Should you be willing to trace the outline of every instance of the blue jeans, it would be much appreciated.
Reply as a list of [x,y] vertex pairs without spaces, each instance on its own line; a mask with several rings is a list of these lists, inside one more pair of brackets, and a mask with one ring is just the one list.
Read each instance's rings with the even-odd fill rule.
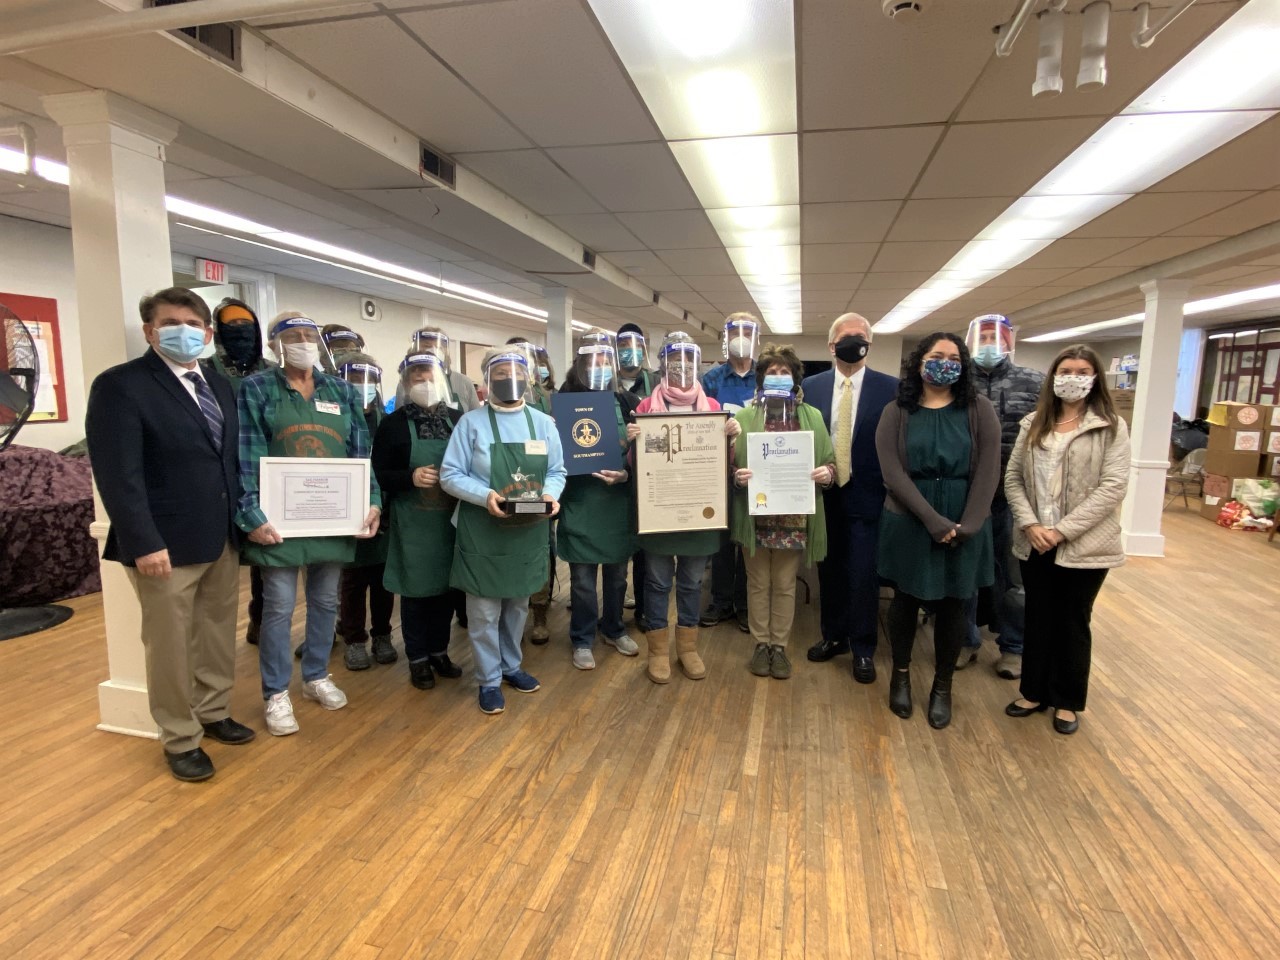
[[[570,563],[571,605],[569,634],[573,647],[591,648],[594,643],[597,627],[606,638],[616,639],[624,634],[623,607],[625,598],[627,565],[625,561],[617,564],[604,564]],[[603,616],[597,602],[596,581],[599,568],[603,582]]]
[[476,679],[480,687],[495,687],[500,685],[503,674],[509,674],[520,670],[522,660],[521,641],[528,613],[529,598],[493,598],[479,597],[467,594],[468,635],[473,649]]
[[[993,505],[991,516],[995,562],[995,578],[992,587],[992,621],[989,625],[990,630],[997,635],[997,644],[1002,653],[1021,655],[1023,650],[1025,615],[1024,605],[1017,602],[1012,577],[1012,517],[1007,502],[1001,501]],[[965,647],[979,648],[981,641],[976,621],[978,599],[975,595],[968,603],[968,630]]]
[[664,631],[668,625],[669,600],[674,578],[676,591],[677,624],[683,627],[697,627],[699,620],[699,609],[703,578],[706,568],[706,557],[674,556],[661,555],[646,551],[645,617],[651,631]]
[[293,659],[291,639],[292,620],[297,598],[298,577],[300,570],[305,570],[306,617],[301,668],[304,683],[327,677],[329,659],[334,639],[338,600],[338,586],[342,571],[342,564],[311,564],[304,567],[262,567],[263,593],[262,621],[258,646],[263,699],[288,689],[292,675]]

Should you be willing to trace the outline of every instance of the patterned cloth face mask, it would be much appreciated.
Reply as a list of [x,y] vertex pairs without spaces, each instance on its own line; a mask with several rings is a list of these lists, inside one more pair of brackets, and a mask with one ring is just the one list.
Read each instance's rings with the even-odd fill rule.
[[937,386],[951,386],[959,380],[963,369],[961,361],[935,358],[926,360],[923,365],[922,378],[926,383]]

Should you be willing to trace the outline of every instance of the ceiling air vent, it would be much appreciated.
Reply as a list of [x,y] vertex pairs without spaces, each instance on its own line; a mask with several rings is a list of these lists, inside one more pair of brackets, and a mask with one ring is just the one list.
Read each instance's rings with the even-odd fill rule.
[[655,306],[659,305],[661,294],[657,291],[652,291],[652,302]]
[[[239,25],[234,23],[216,23],[176,29],[173,34],[203,52],[237,69],[240,69],[240,46]],[[148,7],[164,7],[189,2],[189,0],[148,0]]]
[[588,248],[583,247],[582,264],[592,270],[594,270],[596,266],[596,254]]
[[450,188],[456,188],[456,166],[454,161],[438,152],[426,144],[420,142],[420,174]]

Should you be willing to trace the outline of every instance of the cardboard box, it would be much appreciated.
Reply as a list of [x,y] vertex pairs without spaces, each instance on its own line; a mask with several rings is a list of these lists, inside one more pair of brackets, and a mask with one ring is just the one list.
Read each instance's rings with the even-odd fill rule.
[[1261,455],[1255,452],[1236,452],[1228,450],[1216,450],[1211,447],[1207,452],[1204,463],[1205,473],[1231,477],[1255,477],[1261,475],[1262,461]]
[[1280,430],[1271,430],[1266,434],[1263,452],[1269,454],[1280,454]]
[[1211,473],[1206,473],[1203,477],[1203,490],[1205,498],[1226,498],[1230,495],[1235,478]]
[[1223,504],[1227,502],[1227,498],[1222,497],[1205,495],[1200,510],[1200,515],[1206,519],[1216,523],[1220,511]]
[[1280,404],[1272,408],[1269,426],[1273,429],[1280,429]]
[[1219,402],[1212,405],[1208,419],[1211,425],[1237,430],[1264,430],[1270,426],[1278,408],[1272,405],[1260,404],[1249,404],[1233,402]]
[[1261,453],[1263,449],[1264,432],[1260,429],[1239,429],[1215,426],[1211,426],[1209,438],[1208,449],[1223,451],[1246,452],[1257,454]]
[[1266,458],[1265,464],[1264,475],[1274,479],[1280,479],[1280,455],[1273,455]]

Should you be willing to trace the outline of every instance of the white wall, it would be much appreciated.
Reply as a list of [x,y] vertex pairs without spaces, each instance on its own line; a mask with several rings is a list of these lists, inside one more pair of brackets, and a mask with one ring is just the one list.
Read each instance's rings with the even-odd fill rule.
[[66,422],[30,422],[23,427],[15,442],[21,445],[59,450],[84,438],[83,426],[86,388],[84,384],[70,230],[0,215],[0,292],[55,299],[57,303],[63,375],[68,418]]

